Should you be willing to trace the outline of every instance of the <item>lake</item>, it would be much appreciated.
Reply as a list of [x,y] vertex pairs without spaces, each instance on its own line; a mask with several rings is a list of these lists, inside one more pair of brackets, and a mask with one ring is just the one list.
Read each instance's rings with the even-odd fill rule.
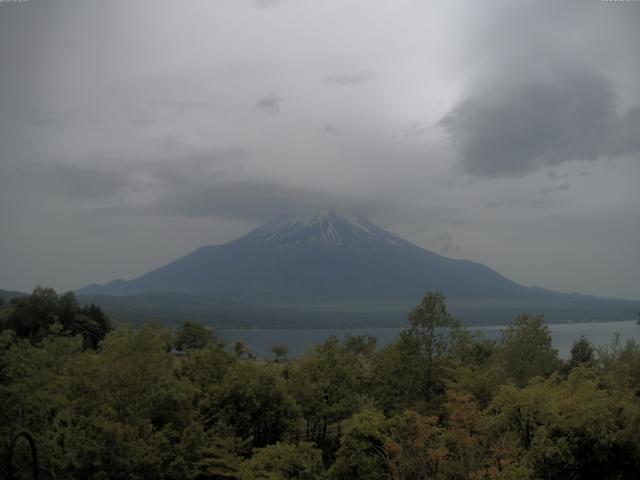
[[[322,342],[331,336],[336,336],[341,339],[348,335],[371,335],[377,337],[379,347],[384,346],[395,340],[401,328],[358,328],[356,329],[256,329],[251,330],[243,329],[224,329],[217,332],[229,344],[238,340],[242,341],[250,346],[252,352],[259,357],[272,357],[271,347],[276,344],[284,344],[288,346],[290,357],[299,356],[315,345]],[[579,339],[581,335],[585,336],[596,346],[610,345],[617,333],[623,343],[628,339],[634,339],[640,342],[640,327],[633,321],[574,323],[562,324],[548,324],[552,337],[553,347],[559,350],[559,355],[563,358],[568,358],[570,350],[575,340]],[[496,340],[500,338],[501,332],[506,326],[469,327],[469,331],[481,331],[486,338]]]

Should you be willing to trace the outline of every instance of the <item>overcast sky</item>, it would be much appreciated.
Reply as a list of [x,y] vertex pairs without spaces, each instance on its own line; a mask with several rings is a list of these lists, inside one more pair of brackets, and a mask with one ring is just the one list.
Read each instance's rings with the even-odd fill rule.
[[447,256],[481,261],[521,284],[640,300],[640,2],[546,1],[198,0],[25,0],[0,3],[0,288],[29,290],[39,283],[63,290],[119,278],[130,279],[204,245],[228,241],[275,215],[297,208],[354,211],[416,244]]

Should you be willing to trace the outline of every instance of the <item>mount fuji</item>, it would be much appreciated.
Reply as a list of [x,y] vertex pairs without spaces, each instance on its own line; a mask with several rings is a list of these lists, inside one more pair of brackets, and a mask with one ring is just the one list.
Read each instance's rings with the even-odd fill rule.
[[338,311],[381,312],[405,312],[428,291],[442,291],[455,313],[483,323],[503,322],[521,311],[543,312],[562,320],[587,320],[633,318],[638,305],[632,302],[599,299],[582,295],[554,292],[540,288],[525,287],[478,263],[447,258],[412,244],[356,215],[331,213],[305,215],[290,215],[279,217],[228,243],[201,247],[189,254],[130,281],[117,280],[105,285],[92,285],[77,291],[81,296],[138,296],[169,292],[189,301],[190,296],[220,299],[245,305],[313,310],[334,313]]

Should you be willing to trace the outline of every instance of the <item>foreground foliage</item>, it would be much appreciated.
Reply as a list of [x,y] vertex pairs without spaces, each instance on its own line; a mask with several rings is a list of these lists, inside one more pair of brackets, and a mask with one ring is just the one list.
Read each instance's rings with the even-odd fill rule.
[[[286,361],[286,347],[280,345],[275,360],[256,360],[246,354],[246,345],[225,348],[212,331],[188,321],[174,331],[149,325],[137,330],[123,327],[110,331],[110,320],[96,307],[79,307],[71,295],[59,296],[47,289],[38,289],[32,297],[0,307],[0,437],[4,439],[23,427],[32,431],[37,439],[42,478],[99,479],[307,479],[311,480],[384,479],[632,479],[640,466],[640,348],[633,342],[596,351],[584,337],[577,341],[567,362],[560,360],[541,316],[521,315],[503,333],[501,341],[493,342],[471,335],[449,316],[442,296],[429,293],[411,313],[409,326],[395,342],[379,350],[373,337],[330,338],[303,357]],[[21,443],[14,461],[23,470],[29,458]],[[0,478],[7,474],[1,465]]]

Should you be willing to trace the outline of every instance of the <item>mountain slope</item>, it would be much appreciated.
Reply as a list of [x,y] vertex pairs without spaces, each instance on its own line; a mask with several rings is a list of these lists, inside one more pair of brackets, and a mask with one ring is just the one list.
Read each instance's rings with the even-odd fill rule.
[[30,295],[28,294],[23,292],[6,290],[0,289],[0,298],[2,298],[4,302],[5,301],[9,301],[12,299],[16,298],[20,298]]
[[485,266],[470,261],[450,259],[413,245],[359,217],[327,213],[308,217],[286,216],[274,220],[229,243],[203,247],[173,262],[130,281],[116,281],[104,286],[93,285],[78,292],[125,295],[154,291],[171,291],[258,303],[298,303],[352,299],[367,300],[419,298],[425,291],[437,290],[452,298],[511,297],[534,293]]

